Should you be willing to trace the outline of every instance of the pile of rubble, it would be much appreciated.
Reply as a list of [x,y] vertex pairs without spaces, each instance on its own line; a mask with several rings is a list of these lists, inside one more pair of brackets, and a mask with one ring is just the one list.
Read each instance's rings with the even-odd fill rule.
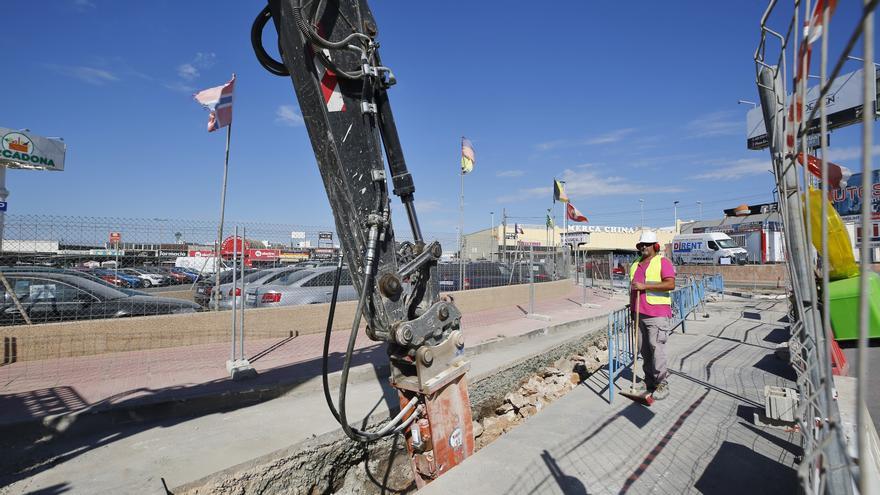
[[474,421],[473,427],[475,439],[476,449],[480,449],[527,418],[536,414],[553,401],[564,395],[578,384],[608,363],[607,342],[604,338],[589,346],[580,353],[558,360],[550,366],[545,367],[521,383],[518,389],[507,394],[500,405],[495,410],[495,415],[486,415],[478,421]]

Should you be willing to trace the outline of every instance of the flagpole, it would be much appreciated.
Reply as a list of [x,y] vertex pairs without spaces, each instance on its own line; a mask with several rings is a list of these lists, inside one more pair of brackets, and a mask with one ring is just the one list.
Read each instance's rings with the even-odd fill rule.
[[465,269],[464,267],[463,226],[464,191],[464,170],[463,167],[460,171],[460,204],[459,233],[459,238],[458,242],[459,250],[459,290],[463,290],[463,285]]
[[[220,284],[220,265],[221,245],[223,237],[223,230],[225,210],[225,203],[227,186],[229,154],[232,124],[230,121],[227,127],[227,129],[225,157],[223,175],[220,206],[220,218],[218,228],[217,240],[215,256],[215,280],[214,291],[219,290]],[[219,293],[215,294],[215,310],[219,311],[219,297]]]

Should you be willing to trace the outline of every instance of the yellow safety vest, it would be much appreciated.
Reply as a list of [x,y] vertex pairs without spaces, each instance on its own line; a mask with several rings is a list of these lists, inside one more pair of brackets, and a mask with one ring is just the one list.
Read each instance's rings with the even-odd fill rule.
[[[661,272],[661,256],[655,255],[651,260],[646,270],[646,283],[662,283]],[[656,291],[646,290],[646,301],[652,305],[671,305],[671,298],[669,292],[661,291]],[[630,281],[634,280],[635,275],[640,260],[636,260],[631,266],[630,273]]]

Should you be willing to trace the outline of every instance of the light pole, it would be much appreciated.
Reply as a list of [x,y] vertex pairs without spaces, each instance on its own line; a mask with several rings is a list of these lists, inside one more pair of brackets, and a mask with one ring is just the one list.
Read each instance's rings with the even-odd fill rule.
[[679,201],[674,201],[674,231],[677,235],[678,230],[677,219],[678,221],[677,214],[677,207],[679,203]]
[[702,221],[703,219],[702,201],[697,201],[697,204],[699,208],[699,220]]
[[738,100],[737,103],[740,104],[749,104],[753,106],[753,108],[757,108],[758,106],[758,104],[754,102],[747,100]]
[[640,230],[644,230],[644,199],[639,199],[640,205],[641,221],[640,226]]
[[491,259],[491,253],[497,250],[497,243],[494,222],[494,211],[491,211],[490,214],[491,219],[490,236],[489,241],[492,246],[490,253],[490,261]]

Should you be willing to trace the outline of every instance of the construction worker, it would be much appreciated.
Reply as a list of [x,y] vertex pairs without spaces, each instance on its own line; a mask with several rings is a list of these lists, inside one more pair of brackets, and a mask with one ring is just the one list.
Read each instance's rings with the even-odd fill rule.
[[659,255],[660,246],[655,232],[645,231],[641,235],[636,247],[641,256],[630,266],[631,294],[631,306],[633,313],[633,319],[637,318],[640,335],[640,349],[643,359],[643,368],[647,391],[656,400],[663,400],[669,395],[666,347],[668,336],[672,326],[672,316],[670,292],[675,289],[675,269],[672,263]]

